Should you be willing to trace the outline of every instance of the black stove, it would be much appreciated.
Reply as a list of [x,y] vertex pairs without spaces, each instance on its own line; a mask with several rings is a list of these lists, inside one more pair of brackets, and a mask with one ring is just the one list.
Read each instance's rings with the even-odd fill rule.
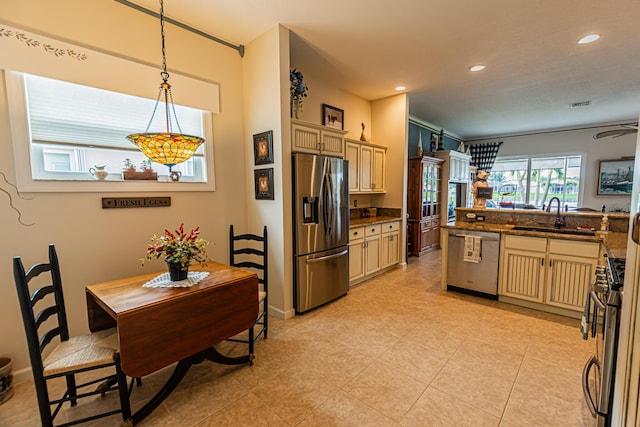
[[621,290],[624,284],[624,275],[626,258],[618,258],[608,257],[607,259],[609,278],[609,285],[612,290]]

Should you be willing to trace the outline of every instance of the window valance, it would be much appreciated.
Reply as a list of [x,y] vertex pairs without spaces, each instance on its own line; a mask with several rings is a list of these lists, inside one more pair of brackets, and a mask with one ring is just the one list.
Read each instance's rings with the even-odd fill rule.
[[[55,79],[151,99],[155,99],[161,79],[159,75],[160,67],[152,67],[144,64],[75,45],[38,34],[16,28],[0,23],[0,68],[23,72]],[[171,83],[178,89],[173,96],[176,104],[219,113],[219,88],[217,84],[177,74],[171,72]]]

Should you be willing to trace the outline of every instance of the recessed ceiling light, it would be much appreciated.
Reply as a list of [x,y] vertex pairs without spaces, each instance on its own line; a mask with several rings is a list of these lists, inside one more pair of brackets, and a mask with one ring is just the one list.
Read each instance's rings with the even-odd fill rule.
[[406,86],[402,85],[398,85],[400,86],[396,86],[395,89],[397,91],[401,91],[406,90]]
[[479,64],[477,65],[471,66],[469,69],[470,71],[475,72],[483,70],[487,67],[486,66]]
[[598,34],[590,34],[581,38],[578,42],[578,44],[586,44],[591,43],[597,41],[600,37],[600,35]]

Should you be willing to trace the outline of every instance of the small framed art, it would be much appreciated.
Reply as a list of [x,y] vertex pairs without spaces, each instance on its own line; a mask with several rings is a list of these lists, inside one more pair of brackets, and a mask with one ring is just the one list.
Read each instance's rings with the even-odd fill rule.
[[322,104],[322,115],[323,113],[322,123],[323,125],[340,129],[344,129],[344,110],[326,104]]
[[253,135],[254,153],[254,165],[270,164],[274,163],[273,146],[273,131],[268,131]]
[[611,160],[598,160],[597,188],[597,195],[630,195],[632,192],[632,185],[634,170],[634,157]]
[[260,200],[274,200],[273,168],[268,168],[264,169],[258,169],[254,170],[255,192],[255,199]]

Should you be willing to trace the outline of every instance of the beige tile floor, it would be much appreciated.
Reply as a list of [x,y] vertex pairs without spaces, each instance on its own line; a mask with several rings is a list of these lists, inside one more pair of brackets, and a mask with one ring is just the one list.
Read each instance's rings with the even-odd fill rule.
[[[493,301],[444,292],[439,289],[441,255],[438,251],[425,257],[411,258],[408,266],[394,270],[353,288],[347,296],[321,308],[287,321],[272,319],[269,339],[258,341],[254,366],[228,367],[207,362],[194,366],[171,396],[150,416],[142,422],[143,426],[466,426],[586,426],[593,422],[581,394],[581,370],[595,344],[581,340],[577,321]],[[0,407],[0,426],[35,426],[39,425],[33,386],[28,382],[15,385],[15,396]],[[153,395],[170,373],[170,368],[143,379],[143,385],[134,389],[132,399],[135,410]],[[71,418],[96,406],[113,405],[117,397],[109,396],[64,412],[63,416]],[[220,349],[239,354],[247,347],[224,342]],[[118,426],[119,418],[114,417],[91,424],[98,426]]]

